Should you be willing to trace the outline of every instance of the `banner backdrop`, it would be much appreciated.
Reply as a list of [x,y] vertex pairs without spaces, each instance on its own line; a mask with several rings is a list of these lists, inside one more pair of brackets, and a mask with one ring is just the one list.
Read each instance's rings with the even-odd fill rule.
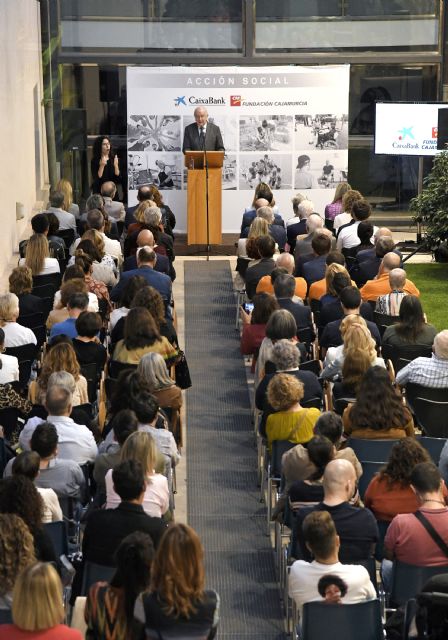
[[139,186],[164,182],[168,186],[162,189],[163,198],[176,215],[178,232],[186,231],[186,196],[187,178],[181,151],[184,128],[194,121],[193,111],[198,106],[206,106],[210,120],[220,127],[226,151],[223,172],[223,232],[239,231],[243,210],[252,204],[254,188],[262,180],[271,186],[281,213],[286,219],[292,216],[291,197],[299,190],[315,203],[315,210],[323,215],[326,203],[331,202],[337,182],[347,180],[349,65],[338,66],[245,68],[241,67],[131,67],[127,68],[128,161],[129,205],[137,204],[136,196]]

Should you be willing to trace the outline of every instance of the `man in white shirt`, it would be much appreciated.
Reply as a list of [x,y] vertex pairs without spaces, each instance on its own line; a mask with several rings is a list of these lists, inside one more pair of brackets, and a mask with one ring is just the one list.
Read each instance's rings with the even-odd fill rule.
[[[104,249],[105,253],[117,259],[120,265],[123,259],[122,251],[120,242],[118,240],[114,240],[106,236],[104,229],[105,224],[104,217],[101,211],[97,209],[88,211],[86,220],[87,228],[97,230],[102,236],[104,243]],[[75,241],[70,249],[70,253],[73,255],[81,239]]]
[[101,189],[101,194],[104,200],[104,207],[107,213],[110,218],[116,221],[124,221],[125,215],[125,211],[123,203],[113,200],[116,194],[117,189],[115,183],[111,181],[109,181],[102,184]]
[[[72,394],[66,386],[54,385],[47,390],[45,405],[48,412],[47,422],[55,425],[58,436],[58,450],[60,458],[70,459],[81,465],[87,462],[94,461],[97,455],[97,447],[92,432],[84,425],[77,424],[69,417],[72,410]],[[24,450],[30,450],[30,441],[33,433],[38,424],[45,421],[39,417],[32,417],[26,424],[19,437],[20,446]]]
[[336,532],[336,527],[330,514],[326,511],[313,511],[304,518],[302,531],[306,545],[315,558],[311,563],[298,559],[292,566],[289,578],[289,595],[295,602],[301,615],[304,603],[314,601],[321,601],[322,597],[319,593],[318,586],[319,580],[326,575],[336,576],[344,581],[347,588],[346,594],[340,596],[339,602],[343,604],[353,604],[372,599],[376,597],[375,589],[370,580],[369,573],[362,565],[345,565],[339,562],[338,554],[340,545],[340,539]]
[[75,235],[77,231],[76,222],[74,215],[62,209],[62,207],[64,200],[64,194],[59,191],[53,191],[50,196],[50,206],[47,210],[55,214],[59,221],[59,231],[70,229],[74,230]]
[[14,347],[18,347],[30,344],[37,345],[37,340],[35,335],[32,330],[19,324],[16,321],[19,316],[19,304],[18,297],[12,293],[7,293],[0,296],[0,317],[4,323],[2,327],[5,336],[4,343],[4,347],[9,348]]
[[[371,208],[369,204],[366,200],[359,200],[354,203],[352,207],[352,221],[340,228],[337,237],[336,247],[338,251],[353,248],[359,245],[361,241],[358,235],[358,227],[360,222],[365,221],[371,216]],[[374,226],[374,235],[378,228]],[[373,245],[373,235],[371,241]]]

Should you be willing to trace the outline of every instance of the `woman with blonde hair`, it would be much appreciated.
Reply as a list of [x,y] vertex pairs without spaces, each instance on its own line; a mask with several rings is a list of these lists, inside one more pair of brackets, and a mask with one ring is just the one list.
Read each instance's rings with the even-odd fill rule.
[[334,263],[326,267],[325,277],[326,285],[326,293],[319,299],[319,311],[322,312],[324,306],[334,303],[339,303],[339,297],[342,289],[352,284],[349,274],[345,267],[336,263]]
[[76,219],[78,219],[80,214],[79,206],[73,202],[73,191],[71,183],[67,179],[62,178],[58,182],[56,186],[56,191],[60,191],[64,196],[64,200],[61,208],[75,216]]
[[137,598],[134,612],[135,618],[144,624],[148,637],[161,637],[180,638],[193,637],[211,640],[215,637],[219,620],[219,595],[211,590],[205,590],[205,579],[203,561],[203,549],[197,533],[186,524],[177,523],[169,527],[164,534],[158,547],[152,567],[152,576],[150,589]]
[[155,397],[159,405],[163,409],[167,409],[179,410],[182,405],[182,392],[175,382],[169,375],[164,361],[161,355],[157,353],[147,353],[140,361],[137,370],[145,381],[148,383],[151,394]]
[[76,406],[88,403],[87,381],[85,377],[80,374],[80,367],[74,349],[70,341],[66,342],[59,342],[48,349],[44,357],[41,370],[37,380],[31,382],[29,387],[28,396],[32,403],[43,405],[45,400],[49,378],[53,372],[63,371],[70,373],[75,379],[76,386],[72,402],[73,406]]
[[38,638],[44,640],[82,640],[82,636],[79,630],[71,629],[62,623],[65,617],[62,594],[62,585],[56,569],[51,564],[40,562],[29,566],[20,573],[16,581],[13,592],[12,612],[13,624],[0,627],[0,639],[19,640]]
[[33,234],[28,240],[25,252],[25,258],[21,258],[19,261],[19,266],[26,266],[30,268],[33,276],[49,275],[55,273],[60,273],[60,268],[58,260],[50,257],[50,251],[48,241],[44,234]]
[[33,537],[28,527],[19,515],[11,513],[0,514],[0,610],[6,610],[11,608],[12,600],[12,592],[18,574],[24,569],[35,562],[34,542]]
[[0,296],[0,326],[3,330],[5,335],[4,346],[6,348],[22,346],[28,344],[37,344],[37,340],[35,335],[31,329],[23,326],[16,321],[19,316],[19,301],[17,296],[13,293],[6,293]]
[[331,379],[341,374],[343,364],[346,353],[351,349],[356,349],[364,351],[369,357],[371,366],[376,365],[385,368],[385,363],[383,359],[377,356],[376,345],[364,318],[356,314],[350,314],[345,316],[341,323],[341,335],[343,340],[343,344],[337,347],[328,349],[324,363],[325,367],[320,376],[324,379]]
[[[169,510],[169,491],[167,478],[163,475],[155,472],[156,467],[165,464],[160,458],[159,451],[153,438],[150,434],[142,431],[137,431],[129,435],[122,446],[120,452],[120,462],[127,460],[139,461],[145,471],[146,481],[146,489],[142,505],[145,512],[152,517],[161,517]],[[116,508],[122,501],[113,488],[112,469],[105,474],[106,498],[106,508]]]
[[[260,257],[256,244],[257,239],[262,236],[269,235],[269,225],[265,219],[256,216],[251,224],[245,248],[247,258],[258,260]],[[275,254],[279,255],[279,249],[277,243],[275,245]],[[242,239],[238,242],[240,243]]]
[[145,200],[137,206],[134,215],[135,221],[129,225],[127,235],[129,236],[133,234],[137,231],[139,231],[143,229],[146,223],[145,217],[145,213],[147,209],[152,208],[157,206],[153,200]]
[[313,436],[314,426],[321,413],[319,409],[313,407],[309,408],[303,408],[300,403],[304,396],[304,384],[294,376],[286,373],[279,373],[270,380],[267,390],[267,400],[276,413],[272,413],[268,416],[266,424],[266,432],[268,443],[268,449],[271,450],[273,440],[288,440],[296,444],[307,443]]

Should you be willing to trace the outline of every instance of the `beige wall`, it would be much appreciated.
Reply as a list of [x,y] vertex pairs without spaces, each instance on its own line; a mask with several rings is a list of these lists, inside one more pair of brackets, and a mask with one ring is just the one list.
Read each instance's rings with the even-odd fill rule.
[[[39,200],[43,198],[42,190],[48,181],[48,172],[46,158],[44,111],[41,105],[43,95],[42,82],[39,3],[35,0],[0,0],[0,211],[0,286],[7,272],[20,237],[25,234],[29,219],[41,204]],[[16,222],[16,202],[23,202],[25,219]]]

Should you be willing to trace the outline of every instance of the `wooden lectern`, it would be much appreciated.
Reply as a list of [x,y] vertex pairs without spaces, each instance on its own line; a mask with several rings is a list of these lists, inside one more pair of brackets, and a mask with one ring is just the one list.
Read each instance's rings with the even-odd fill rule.
[[224,156],[224,151],[207,151],[208,175],[209,218],[208,223],[209,237],[207,238],[206,176],[204,151],[186,151],[185,152],[185,165],[188,169],[187,196],[187,245],[201,245],[222,244],[222,168]]

